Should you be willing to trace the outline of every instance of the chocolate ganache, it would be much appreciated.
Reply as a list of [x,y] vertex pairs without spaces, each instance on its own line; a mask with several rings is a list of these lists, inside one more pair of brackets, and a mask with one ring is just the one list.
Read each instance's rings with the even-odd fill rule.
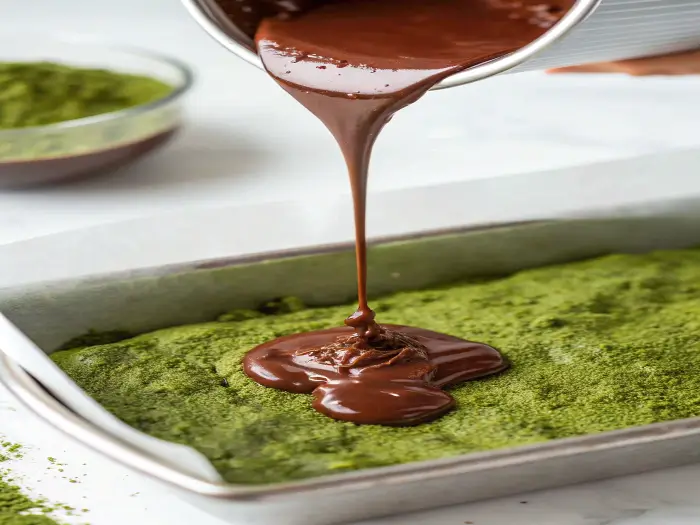
[[572,0],[537,1],[525,0],[352,0],[326,2],[275,0],[221,0],[221,5],[237,25],[255,37],[258,52],[268,73],[293,97],[319,118],[334,136],[345,158],[353,190],[359,309],[345,321],[345,327],[283,337],[250,350],[243,363],[246,374],[262,385],[293,392],[314,394],[314,408],[330,417],[362,424],[408,425],[423,423],[443,414],[454,406],[454,399],[441,388],[503,371],[508,364],[497,350],[485,344],[472,342],[415,327],[379,325],[367,300],[367,264],[365,223],[368,168],[373,145],[382,128],[397,111],[417,100],[438,82],[458,72],[512,52],[535,40],[553,26],[573,4]]

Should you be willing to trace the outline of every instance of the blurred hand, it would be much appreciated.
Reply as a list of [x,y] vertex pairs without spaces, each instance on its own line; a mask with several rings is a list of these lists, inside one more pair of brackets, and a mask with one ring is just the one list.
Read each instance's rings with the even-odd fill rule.
[[669,76],[692,75],[700,74],[700,50],[688,52],[646,58],[597,63],[566,67],[548,70],[548,73],[558,74],[567,73],[620,73],[635,76]]

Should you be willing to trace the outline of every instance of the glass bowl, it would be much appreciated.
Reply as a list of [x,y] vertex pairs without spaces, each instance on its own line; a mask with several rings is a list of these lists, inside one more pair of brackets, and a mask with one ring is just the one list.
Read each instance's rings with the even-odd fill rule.
[[21,187],[55,182],[103,174],[136,161],[162,146],[172,138],[181,125],[183,96],[192,86],[193,76],[189,68],[177,60],[144,51],[97,43],[87,40],[48,40],[44,38],[2,37],[0,41],[0,62],[32,62],[49,61],[77,67],[98,68],[152,77],[167,83],[175,88],[168,96],[150,103],[99,115],[42,126],[13,129],[0,129],[0,187]]

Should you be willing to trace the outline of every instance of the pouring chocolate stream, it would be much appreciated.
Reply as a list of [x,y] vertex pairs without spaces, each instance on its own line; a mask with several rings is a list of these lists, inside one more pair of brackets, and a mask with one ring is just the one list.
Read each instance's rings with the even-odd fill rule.
[[345,158],[351,183],[354,206],[358,294],[358,310],[345,320],[346,327],[288,336],[263,344],[247,353],[243,366],[249,377],[266,386],[299,393],[314,393],[314,408],[333,418],[367,424],[405,425],[426,422],[445,413],[454,406],[454,399],[441,388],[505,370],[507,362],[495,348],[418,328],[401,326],[379,326],[367,301],[366,199],[369,164],[372,148],[382,128],[398,110],[416,101],[436,83],[462,70],[515,51],[542,35],[572,6],[572,0],[537,1],[529,0],[352,0],[324,2],[222,0],[222,6],[238,25],[254,32],[258,52],[268,73],[293,97],[319,118],[334,136]]

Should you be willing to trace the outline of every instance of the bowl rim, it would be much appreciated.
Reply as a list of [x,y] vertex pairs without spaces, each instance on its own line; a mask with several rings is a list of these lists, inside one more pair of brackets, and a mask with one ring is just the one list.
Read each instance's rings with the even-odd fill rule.
[[[96,46],[103,50],[122,53],[137,57],[149,59],[172,66],[182,74],[182,83],[174,88],[168,95],[150,102],[118,110],[85,117],[48,124],[17,128],[0,129],[0,139],[4,136],[16,136],[47,131],[61,131],[118,119],[127,116],[142,114],[166,105],[180,98],[192,89],[195,81],[195,76],[191,67],[185,62],[166,54],[134,46],[125,45],[90,37],[74,36],[68,38],[59,36],[48,38],[44,35],[41,39],[35,41],[77,46]],[[12,41],[16,38],[27,39],[27,34],[10,34],[0,35],[0,40]],[[32,62],[19,60],[19,62]],[[5,61],[0,59],[0,63]]]

